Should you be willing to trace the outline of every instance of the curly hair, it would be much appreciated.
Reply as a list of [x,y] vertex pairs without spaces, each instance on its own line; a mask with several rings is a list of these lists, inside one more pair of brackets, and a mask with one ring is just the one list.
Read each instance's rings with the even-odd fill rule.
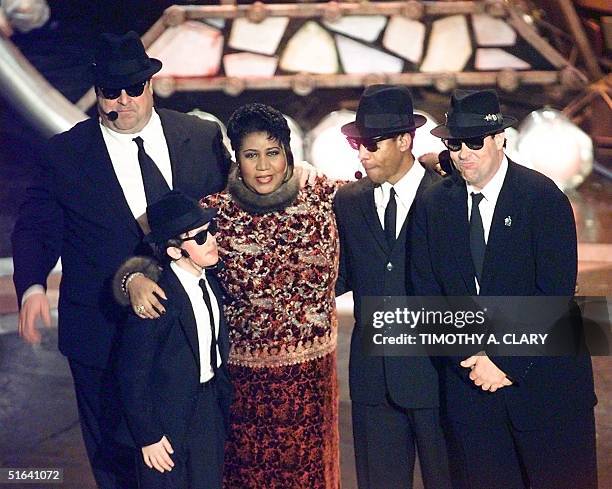
[[268,105],[257,103],[250,103],[240,107],[233,112],[227,124],[227,133],[234,151],[237,155],[245,137],[250,134],[256,132],[265,132],[272,138],[280,142],[284,148],[289,167],[293,167],[293,157],[290,146],[290,130],[286,120],[280,111]]

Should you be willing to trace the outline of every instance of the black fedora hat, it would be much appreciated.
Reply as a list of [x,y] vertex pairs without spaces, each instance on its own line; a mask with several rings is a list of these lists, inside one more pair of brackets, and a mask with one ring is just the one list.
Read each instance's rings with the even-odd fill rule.
[[438,126],[431,130],[431,134],[437,137],[445,139],[454,138],[467,138],[500,132],[518,122],[514,117],[502,115],[498,97],[495,90],[455,90],[451,98],[451,106],[446,116],[446,123]]
[[158,201],[152,204],[147,207],[147,218],[149,226],[151,230],[149,234],[145,236],[144,241],[148,243],[162,243],[168,240],[176,237],[183,233],[201,226],[212,220],[217,215],[217,208],[204,208],[199,205],[198,202],[186,196],[181,191],[173,190],[166,194]]
[[426,123],[426,117],[413,114],[413,104],[410,92],[407,87],[396,85],[386,85],[380,84],[367,87],[360,98],[355,121],[344,125],[341,129],[342,133],[350,137],[367,138],[412,131]]
[[97,46],[93,68],[94,85],[108,88],[123,88],[146,80],[150,78],[161,69],[162,63],[157,59],[149,57],[146,53],[143,45],[137,33],[132,30],[123,35],[105,33],[101,35]]

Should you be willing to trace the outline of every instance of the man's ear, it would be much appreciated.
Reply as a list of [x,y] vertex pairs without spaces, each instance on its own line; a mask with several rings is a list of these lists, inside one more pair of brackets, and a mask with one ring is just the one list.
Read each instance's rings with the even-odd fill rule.
[[411,151],[413,146],[413,133],[404,133],[399,136],[400,148],[399,146],[400,151]]
[[166,252],[168,256],[174,260],[177,260],[181,258],[182,254],[181,255],[181,251],[178,247],[170,246],[166,248]]
[[498,133],[493,136],[496,146],[497,150],[502,150],[504,146],[505,139],[505,132],[500,132],[502,133]]

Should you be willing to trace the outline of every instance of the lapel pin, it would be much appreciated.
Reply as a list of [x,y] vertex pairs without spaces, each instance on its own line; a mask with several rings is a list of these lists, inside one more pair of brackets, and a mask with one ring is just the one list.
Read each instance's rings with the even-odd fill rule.
[[504,222],[505,226],[510,227],[512,224],[512,220],[510,216],[506,216],[508,217],[505,217]]

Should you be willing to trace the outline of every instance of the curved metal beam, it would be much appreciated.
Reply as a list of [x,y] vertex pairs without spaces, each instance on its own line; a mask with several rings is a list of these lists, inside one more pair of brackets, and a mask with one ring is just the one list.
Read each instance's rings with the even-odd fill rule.
[[0,34],[0,90],[7,101],[12,106],[35,128],[46,137],[68,130],[78,122],[89,118],[86,114],[80,110],[47,82],[5,35]]

